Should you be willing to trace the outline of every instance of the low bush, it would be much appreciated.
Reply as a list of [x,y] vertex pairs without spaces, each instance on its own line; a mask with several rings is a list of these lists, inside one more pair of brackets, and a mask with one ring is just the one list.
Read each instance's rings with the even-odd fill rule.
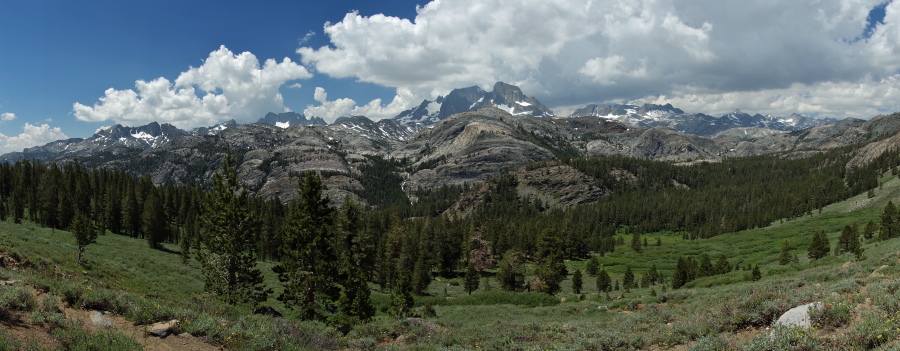
[[516,305],[522,307],[533,307],[554,306],[560,303],[559,298],[548,294],[535,292],[513,292],[501,290],[491,290],[493,291],[480,292],[462,296],[445,298],[446,297],[420,297],[416,299],[416,306],[422,306],[428,304],[435,306],[452,306],[475,305],[499,305],[503,304]]
[[73,322],[66,325],[66,327],[55,329],[52,333],[62,344],[65,350],[98,350],[119,351],[142,350],[142,347],[132,338],[120,333],[111,330],[91,331],[82,324],[77,322]]
[[810,308],[809,311],[811,322],[819,328],[838,328],[843,326],[850,322],[852,317],[852,306],[846,302],[840,301],[830,301],[822,304],[820,308]]

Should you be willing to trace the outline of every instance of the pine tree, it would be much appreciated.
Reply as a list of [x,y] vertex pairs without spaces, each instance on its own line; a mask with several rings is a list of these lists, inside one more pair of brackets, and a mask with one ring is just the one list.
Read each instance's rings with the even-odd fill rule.
[[264,287],[262,274],[256,267],[256,258],[254,250],[255,238],[259,228],[257,217],[249,210],[246,190],[241,188],[233,166],[234,158],[229,151],[226,156],[220,172],[215,173],[212,180],[213,190],[204,202],[201,220],[200,240],[201,246],[197,253],[205,281],[204,289],[218,296],[231,305],[239,303],[264,301],[269,293]]
[[498,271],[496,277],[501,289],[509,291],[518,291],[522,290],[524,282],[524,272],[522,255],[518,252],[511,249],[504,254],[498,266]]
[[660,277],[657,268],[655,264],[652,264],[647,274],[648,282],[650,284],[655,284],[659,281]]
[[538,244],[538,251],[536,255],[538,262],[535,277],[539,282],[538,286],[533,286],[530,288],[553,295],[560,291],[560,284],[567,274],[567,270],[563,261],[561,246],[556,232],[551,230],[544,230]]
[[[296,310],[302,319],[313,320],[322,320],[326,318],[325,312],[333,309],[334,302],[339,296],[336,278],[337,257],[332,242],[333,209],[328,206],[329,199],[322,196],[322,188],[321,179],[309,171],[299,183],[300,201],[292,206],[290,218],[284,231],[280,263],[272,269],[279,275],[279,280],[284,283],[284,291],[278,299]],[[407,278],[406,283],[409,289],[410,282]]]
[[820,231],[813,234],[812,241],[808,248],[808,257],[812,260],[816,260],[823,257],[827,256],[830,250],[830,244],[826,235],[824,231]]
[[660,237],[657,237],[656,240],[656,246],[658,246],[658,247],[662,245],[662,241]]
[[605,269],[602,269],[598,274],[596,284],[599,292],[608,292],[612,290],[611,278]]
[[868,240],[873,238],[877,230],[877,227],[874,221],[870,220],[866,225],[864,229],[864,238]]
[[353,325],[367,321],[376,313],[372,305],[365,272],[359,261],[359,251],[360,215],[358,207],[348,196],[345,199],[340,212],[341,226],[344,237],[343,259],[341,271],[342,280],[340,295],[337,302],[338,310],[337,323],[346,326]]
[[752,280],[757,281],[759,281],[761,278],[761,273],[759,269],[758,265],[753,265],[753,268],[751,274]]
[[700,257],[700,263],[697,272],[697,277],[703,277],[710,276],[714,274],[714,269],[708,254],[704,253]]
[[599,263],[596,257],[592,255],[591,257],[586,264],[586,273],[590,276],[596,276],[599,265]]
[[622,287],[625,289],[629,289],[634,287],[635,277],[630,267],[627,267],[625,272],[624,274]]
[[641,237],[639,233],[634,233],[632,237],[631,246],[632,250],[639,253],[642,252],[642,244]]
[[478,289],[480,283],[480,279],[479,274],[475,267],[474,263],[469,263],[465,274],[464,281],[464,287],[466,291],[470,296],[473,291]]
[[672,289],[678,289],[691,280],[689,270],[689,265],[686,258],[682,257],[678,259],[675,271],[672,278]]
[[580,294],[581,292],[583,282],[582,279],[582,275],[581,270],[577,270],[573,273],[572,282],[572,290],[574,294]]
[[791,249],[789,242],[785,240],[786,241],[783,241],[781,246],[779,258],[779,264],[782,265],[786,265],[790,263],[792,259],[790,251]]
[[80,265],[82,260],[83,254],[86,246],[95,242],[97,236],[97,232],[90,220],[82,212],[77,212],[71,224],[70,230],[75,238],[77,247],[77,264]]
[[160,202],[159,197],[155,192],[151,192],[148,197],[144,202],[144,206],[141,217],[141,230],[150,247],[154,249],[158,249],[162,248],[162,243],[168,235],[168,222]]
[[723,274],[727,273],[731,271],[731,268],[725,255],[721,254],[718,259],[715,265],[714,270],[715,270],[715,274]]
[[390,296],[390,305],[388,311],[390,315],[400,318],[405,317],[409,315],[414,304],[410,283],[408,278],[406,275],[400,274]]
[[835,254],[838,255],[845,253],[855,253],[860,246],[859,238],[859,234],[857,230],[853,227],[846,225],[843,229],[841,235],[835,248]]
[[896,207],[891,200],[886,205],[883,211],[882,215],[881,228],[878,236],[879,240],[887,240],[893,238],[897,236],[897,225],[898,227],[897,218],[898,216]]

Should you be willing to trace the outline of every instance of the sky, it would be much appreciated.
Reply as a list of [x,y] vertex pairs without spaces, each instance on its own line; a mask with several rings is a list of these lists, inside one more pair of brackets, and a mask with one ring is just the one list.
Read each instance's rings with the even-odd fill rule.
[[232,120],[250,124],[269,112],[293,111],[331,121],[341,116],[364,115],[373,119],[391,118],[404,110],[458,88],[477,85],[489,91],[497,80],[516,85],[561,116],[590,103],[670,103],[688,112],[717,115],[740,109],[745,112],[786,116],[794,113],[833,118],[867,118],[900,110],[900,3],[878,0],[723,1],[719,0],[565,0],[253,1],[105,1],[28,0],[0,2],[0,154],[71,137],[89,137],[100,128],[116,124],[139,126],[155,121],[187,129]]

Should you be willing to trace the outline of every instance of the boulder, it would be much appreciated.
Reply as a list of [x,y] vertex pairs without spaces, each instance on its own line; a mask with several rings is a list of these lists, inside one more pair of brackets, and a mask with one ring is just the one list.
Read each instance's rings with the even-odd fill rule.
[[107,318],[103,312],[99,311],[92,311],[90,314],[91,322],[95,325],[104,329],[108,329],[113,327],[112,322]]
[[809,312],[812,308],[818,310],[822,308],[822,304],[819,302],[814,302],[793,308],[784,313],[775,323],[776,326],[781,325],[789,327],[797,327],[807,329],[811,327],[812,323]]
[[172,321],[156,323],[152,325],[148,328],[148,335],[164,338],[172,333],[173,329],[179,322],[178,320],[170,320]]

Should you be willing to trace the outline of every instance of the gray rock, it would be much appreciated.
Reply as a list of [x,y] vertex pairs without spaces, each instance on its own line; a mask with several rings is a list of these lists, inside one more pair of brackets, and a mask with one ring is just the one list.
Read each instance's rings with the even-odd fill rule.
[[113,326],[112,322],[105,316],[103,312],[99,311],[92,311],[90,314],[91,322],[96,325],[102,328],[107,329],[112,328]]
[[179,322],[178,320],[172,320],[167,322],[162,322],[151,325],[148,329],[148,335],[164,338],[172,333],[173,329]]
[[812,324],[809,312],[812,308],[817,310],[822,308],[822,304],[819,302],[815,302],[793,308],[784,313],[775,323],[776,326],[781,325],[791,327],[797,327],[806,329],[810,328]]

